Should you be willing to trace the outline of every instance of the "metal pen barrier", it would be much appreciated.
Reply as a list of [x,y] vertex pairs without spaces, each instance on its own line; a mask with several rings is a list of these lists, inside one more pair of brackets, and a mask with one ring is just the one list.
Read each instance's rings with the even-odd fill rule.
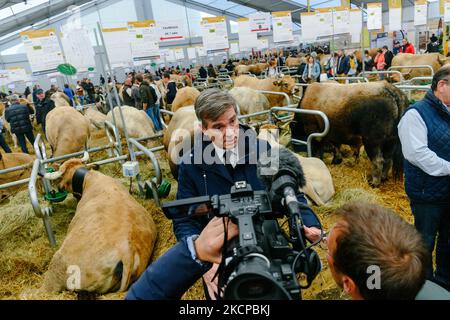
[[291,139],[291,143],[298,144],[306,145],[307,149],[308,157],[312,157],[312,139],[325,137],[329,133],[330,126],[328,118],[326,114],[321,111],[315,110],[308,110],[296,108],[280,107],[272,107],[270,110],[270,116],[272,120],[274,111],[281,111],[298,113],[302,114],[315,115],[319,116],[323,119],[324,123],[324,130],[319,133],[313,133],[308,136],[307,141],[304,141],[296,139]]
[[50,244],[53,249],[56,245],[56,242],[50,222],[49,217],[52,215],[53,211],[52,207],[47,207],[41,208],[38,198],[36,185],[38,174],[44,170],[40,160],[36,159],[34,162],[31,175],[30,176],[28,186],[28,191],[32,207],[35,214],[37,218],[42,218],[47,236]]
[[348,80],[348,81],[352,80],[360,82],[360,81],[369,82],[368,78],[366,77],[361,76],[349,77],[342,77],[334,76],[330,79],[335,80]]
[[411,100],[411,91],[427,91],[431,89],[431,85],[410,85],[398,84],[394,84],[397,88],[403,91],[407,91],[406,92],[409,100]]
[[409,66],[405,65],[407,66],[392,66],[388,68],[388,71],[392,70],[405,69],[429,69],[431,73],[431,77],[435,76],[434,75],[434,69],[429,65],[419,65]]
[[[389,74],[398,74],[400,78],[400,82],[403,82],[404,80],[403,74],[399,71],[395,70],[387,70],[385,71],[364,71],[359,74],[358,73],[358,77],[365,77],[365,75],[370,75]],[[339,80],[339,77],[338,78]]]
[[[129,140],[131,146],[136,148],[142,152],[142,154],[147,156],[153,164],[153,168],[155,171],[156,182],[152,179],[145,182],[150,188],[152,192],[156,205],[160,207],[160,202],[157,187],[162,181],[162,177],[160,168],[159,163],[155,156],[153,152],[146,148],[141,144],[131,137]],[[141,183],[140,178],[140,173],[137,177],[138,187],[141,195],[145,195],[145,184]]]
[[[119,131],[117,127],[107,120],[105,120],[105,128],[106,134],[111,146],[109,153],[109,156],[112,156],[112,151],[116,156],[120,156],[123,155],[120,141],[121,141],[120,135]],[[114,134],[114,139],[111,135],[110,130],[108,130],[108,126],[111,129]]]
[[429,77],[423,76],[425,77],[416,77],[406,80],[399,84],[406,85],[411,85],[415,82],[422,81],[427,81],[431,82],[433,78],[434,77]]
[[262,90],[255,90],[260,93],[267,94],[281,95],[285,97],[287,104],[286,102],[286,106],[292,105],[291,104],[291,100],[288,94],[284,92],[277,92]]

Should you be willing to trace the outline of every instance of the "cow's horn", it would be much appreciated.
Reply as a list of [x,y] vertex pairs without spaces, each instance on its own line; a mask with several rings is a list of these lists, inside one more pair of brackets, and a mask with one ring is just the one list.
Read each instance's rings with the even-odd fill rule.
[[89,153],[86,151],[85,150],[83,157],[81,159],[82,162],[85,163],[88,161],[89,161]]
[[45,179],[50,180],[56,180],[60,178],[63,174],[64,173],[60,171],[56,171],[56,172],[49,173],[45,173],[44,176]]

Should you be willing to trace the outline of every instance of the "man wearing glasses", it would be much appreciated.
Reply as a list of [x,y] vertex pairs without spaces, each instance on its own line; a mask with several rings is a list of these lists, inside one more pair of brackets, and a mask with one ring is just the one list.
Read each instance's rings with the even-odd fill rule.
[[[424,98],[407,109],[398,126],[402,149],[405,160],[405,189],[410,201],[411,207],[415,220],[415,226],[422,236],[429,252],[427,278],[436,282],[449,290],[450,286],[450,155],[450,66],[444,66],[433,76],[431,90],[427,92]],[[436,256],[436,269],[433,275],[432,255],[435,245],[437,235]]]

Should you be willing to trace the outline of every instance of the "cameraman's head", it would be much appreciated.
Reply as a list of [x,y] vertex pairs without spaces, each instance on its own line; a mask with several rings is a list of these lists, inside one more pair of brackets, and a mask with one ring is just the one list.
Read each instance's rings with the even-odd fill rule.
[[229,93],[216,89],[209,89],[202,92],[195,102],[195,111],[198,119],[201,121],[203,133],[211,139],[217,147],[224,149],[231,149],[235,147],[238,141],[239,123],[237,116],[237,109],[235,100]]
[[333,277],[339,286],[345,290],[353,299],[414,299],[424,284],[427,259],[427,253],[420,236],[413,226],[409,224],[393,212],[377,205],[364,203],[350,203],[337,210],[338,222],[333,226],[328,239],[328,261]]

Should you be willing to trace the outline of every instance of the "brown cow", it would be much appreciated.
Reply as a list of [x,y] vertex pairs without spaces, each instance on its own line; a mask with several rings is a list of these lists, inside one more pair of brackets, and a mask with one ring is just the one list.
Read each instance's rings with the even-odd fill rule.
[[[314,83],[309,86],[299,104],[299,108],[309,110],[319,110],[327,114],[330,124],[330,130],[327,136],[319,142],[315,141],[315,145],[322,146],[327,143],[331,143],[335,149],[334,165],[343,161],[338,150],[341,144],[356,145],[362,140],[368,156],[372,163],[372,173],[369,183],[376,188],[383,181],[387,179],[389,171],[393,165],[394,177],[400,177],[402,170],[402,157],[400,143],[397,130],[397,125],[401,116],[408,105],[408,99],[404,93],[389,83],[383,81],[381,82],[350,84],[320,83]],[[315,132],[321,132],[324,128],[323,121],[320,117],[296,114],[291,126],[292,137],[297,139]],[[318,150],[314,150],[316,155]]]
[[[282,92],[288,94],[289,97],[296,93],[298,89],[295,85],[295,80],[291,76],[285,75],[280,78],[276,77],[272,77],[263,79],[259,79],[245,75],[241,75],[234,80],[235,87],[248,87],[256,90],[260,90],[278,92]],[[284,96],[280,95],[269,94],[265,94],[269,101],[271,107],[276,106],[282,106],[286,105]]]
[[176,112],[179,109],[186,106],[193,105],[194,105],[197,98],[200,94],[200,91],[195,88],[191,87],[185,87],[183,88],[178,90],[176,94],[175,98],[172,104],[172,112]]
[[[439,53],[419,54],[399,53],[393,58],[392,62],[392,66],[405,66],[426,65],[431,66],[435,73],[444,65],[450,62],[450,58],[447,58]],[[407,80],[416,77],[431,76],[431,71],[427,68],[420,68],[416,69],[412,68],[403,68],[401,69],[394,69],[400,71],[403,75],[404,79]],[[400,81],[398,74],[392,76],[393,81]]]
[[300,65],[301,63],[306,62],[306,59],[303,57],[293,57],[291,56],[287,58],[285,63],[287,67],[296,67]]
[[235,75],[239,76],[240,75],[250,73],[256,75],[260,75],[266,71],[269,67],[269,63],[258,63],[256,64],[244,65],[240,65],[235,68]]
[[[47,179],[59,181],[59,187],[81,196],[76,209],[75,215],[69,226],[67,235],[58,251],[54,254],[44,278],[42,290],[46,292],[58,292],[65,289],[77,292],[88,292],[100,294],[117,291],[126,291],[130,284],[137,279],[147,266],[153,250],[157,235],[157,230],[150,213],[131,196],[126,188],[118,181],[99,172],[91,171],[83,172],[84,165],[81,159],[71,159],[64,163],[57,172],[45,175]],[[83,177],[77,189],[73,191],[73,180],[75,173]],[[78,279],[73,276],[78,275]]]
[[[22,170],[17,171],[4,174],[0,174],[0,185],[3,184],[28,178],[30,176],[34,158],[28,154],[20,153],[8,153],[4,154],[0,153],[0,170],[2,170],[18,166],[26,166],[26,168]],[[11,188],[4,190],[0,190],[0,201],[4,197],[12,194],[25,187],[23,186],[21,187],[17,187]]]

